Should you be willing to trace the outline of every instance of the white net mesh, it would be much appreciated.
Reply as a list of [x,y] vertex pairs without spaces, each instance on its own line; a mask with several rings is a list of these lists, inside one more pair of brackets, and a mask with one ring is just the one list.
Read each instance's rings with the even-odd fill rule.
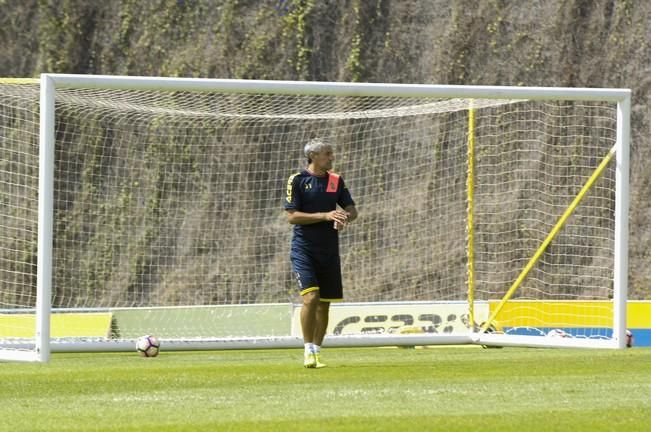
[[[481,236],[493,234],[494,238],[487,241],[488,254],[477,262],[484,268],[486,293],[499,293],[503,286],[510,283],[541,243],[615,142],[614,108],[573,104],[545,105],[543,110],[522,109],[498,119],[499,114],[489,114],[477,127],[479,146],[477,177],[477,231]],[[602,289],[612,284],[612,272],[614,225],[612,215],[614,211],[614,163],[600,179],[559,235],[530,277],[520,296],[539,299],[567,299],[581,298],[606,299],[611,291]],[[499,142],[489,142],[491,136],[499,136]],[[509,241],[508,246],[499,248],[494,245]],[[513,262],[511,268],[504,268],[502,262]],[[504,273],[495,271],[494,265],[501,267]]]
[[[508,113],[486,109],[477,122],[476,234],[475,249],[478,298],[487,299],[500,298],[516,279],[614,144],[616,133],[616,111],[612,104],[560,103],[527,103]],[[497,321],[522,334],[541,335],[558,328],[575,337],[611,338],[612,314],[614,243],[615,163],[610,163],[528,274]]]
[[[468,108],[475,109],[475,257],[477,300],[500,300],[615,141],[615,105],[605,103],[281,95],[58,89],[56,103],[56,139],[53,307],[66,309],[228,305],[253,305],[294,302],[299,298],[288,260],[291,231],[282,207],[287,177],[304,166],[302,147],[310,138],[321,137],[335,144],[335,171],[342,174],[360,210],[360,218],[340,235],[345,301],[464,301],[467,297],[467,232]],[[548,328],[576,325],[594,327],[594,318],[612,315],[614,219],[614,167],[609,167],[541,258],[509,304],[525,300],[584,300],[578,307],[541,310],[526,303],[510,308],[502,322],[507,326]],[[2,172],[3,229],[1,309],[34,307],[38,86],[1,86],[4,168]],[[146,329],[159,335],[182,333],[183,321],[161,320],[159,329]]]
[[[32,337],[34,332],[33,308],[36,304],[37,239],[38,207],[38,135],[39,125],[38,86],[20,85],[0,86],[0,310],[11,313],[11,318],[6,318],[7,313],[0,314],[0,340],[9,337]],[[12,314],[26,309],[33,311],[30,317]]]
[[[346,299],[354,301],[407,300],[440,298],[461,299],[464,283],[464,184],[452,185],[442,173],[454,169],[461,177],[464,172],[465,112],[459,112],[455,131],[453,110],[462,110],[468,101],[443,101],[371,98],[91,91],[87,90],[61,90],[58,100],[58,137],[56,181],[57,211],[70,222],[57,233],[55,242],[56,306],[151,306],[268,303],[295,299],[296,291],[288,264],[290,228],[281,207],[287,177],[302,166],[302,145],[313,136],[322,137],[336,143],[338,166],[364,211],[358,225],[343,235]],[[455,211],[449,225],[429,223]],[[452,243],[457,251],[456,265],[445,258]],[[438,239],[437,244],[415,242],[426,235]],[[442,198],[440,202],[424,198],[428,195]],[[430,173],[432,165],[443,172]]]

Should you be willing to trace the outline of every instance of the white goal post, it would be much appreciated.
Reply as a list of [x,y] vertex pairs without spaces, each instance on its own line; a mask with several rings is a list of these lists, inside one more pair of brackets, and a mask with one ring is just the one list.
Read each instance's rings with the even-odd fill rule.
[[360,210],[360,218],[340,234],[345,303],[332,308],[327,346],[352,346],[461,344],[617,348],[625,347],[628,251],[630,89],[609,89],[307,82],[42,74],[40,80],[0,80],[0,136],[4,161],[0,173],[2,243],[0,247],[0,360],[48,361],[51,351],[133,350],[134,339],[143,334],[156,334],[162,341],[162,350],[297,347],[303,345],[295,327],[298,297],[288,258],[291,231],[281,206],[288,176],[304,167],[303,144],[316,136],[334,144],[335,170],[342,175]]

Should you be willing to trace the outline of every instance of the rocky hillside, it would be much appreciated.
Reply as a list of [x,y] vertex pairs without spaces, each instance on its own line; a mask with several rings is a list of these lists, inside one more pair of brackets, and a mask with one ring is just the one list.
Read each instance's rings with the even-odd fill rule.
[[633,89],[632,118],[630,244],[630,293],[633,298],[651,298],[651,201],[651,168],[647,162],[651,155],[651,33],[651,2],[632,0],[567,0],[529,1],[485,0],[473,2],[462,0],[167,0],[126,0],[104,1],[63,0],[0,0],[0,76],[33,77],[42,72],[330,81],[590,87],[619,87]]

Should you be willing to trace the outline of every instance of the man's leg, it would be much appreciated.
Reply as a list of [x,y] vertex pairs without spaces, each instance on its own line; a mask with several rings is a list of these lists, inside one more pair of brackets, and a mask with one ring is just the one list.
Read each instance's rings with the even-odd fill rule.
[[320,348],[323,343],[329,321],[329,312],[331,302],[343,299],[343,290],[341,276],[341,268],[340,259],[338,254],[331,254],[320,258],[318,269],[321,269],[316,274],[320,284],[320,300],[316,313],[316,322],[315,331],[313,339],[315,345],[316,361],[316,368],[327,366],[321,362]]
[[316,363],[315,368],[322,368],[327,366],[321,362],[320,352],[320,348],[323,342],[328,324],[330,302],[320,301],[316,313],[316,321],[314,337],[313,339],[315,347],[315,357]]
[[[319,290],[314,290],[303,295],[303,304],[301,310],[301,325],[305,344],[313,344],[317,326],[317,317],[320,301]],[[316,367],[316,360],[313,353],[308,353],[306,348],[304,363],[304,367],[312,368]]]
[[321,346],[323,342],[328,325],[329,313],[330,302],[323,301],[319,301],[319,303],[316,310],[315,319],[316,322],[314,332],[313,343],[316,345]]

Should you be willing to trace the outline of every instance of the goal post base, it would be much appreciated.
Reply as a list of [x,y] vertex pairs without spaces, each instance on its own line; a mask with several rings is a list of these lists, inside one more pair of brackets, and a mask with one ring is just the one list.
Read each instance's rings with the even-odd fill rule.
[[32,348],[32,351],[22,351],[11,349],[4,349],[0,348],[0,362],[38,362],[42,360],[38,354]]
[[[328,336],[324,343],[324,347],[332,348],[355,347],[381,347],[402,346],[407,347],[437,345],[466,345],[472,343],[469,335],[450,335],[410,334],[408,335],[362,335]],[[161,351],[241,350],[260,349],[285,349],[302,348],[304,344],[302,338],[293,336],[284,337],[230,338],[191,340],[161,340]],[[52,341],[50,346],[53,353],[113,352],[122,352],[135,351],[135,340],[99,340],[95,341]],[[29,352],[2,350],[0,352],[12,352],[17,360],[21,353],[27,362]],[[11,347],[23,349],[31,349],[29,344],[17,345]]]
[[566,337],[531,336],[496,334],[477,334],[475,343],[485,346],[496,347],[522,347],[545,348],[569,348],[614,349],[619,348],[615,340],[609,339]]
[[[538,336],[469,333],[465,334],[413,334],[341,335],[327,336],[323,347],[334,348],[365,347],[397,347],[478,345],[489,347],[575,348],[608,349],[622,348],[615,339],[606,339],[553,336]],[[199,339],[161,339],[161,348],[162,352],[181,351],[277,349],[298,349],[303,347],[303,338],[294,336],[283,336],[279,337],[250,337]],[[135,340],[103,340],[53,340],[50,345],[51,353],[120,352],[135,351]],[[34,350],[34,345],[27,342],[8,345],[0,348],[0,361],[14,361],[31,362],[40,361]]]

